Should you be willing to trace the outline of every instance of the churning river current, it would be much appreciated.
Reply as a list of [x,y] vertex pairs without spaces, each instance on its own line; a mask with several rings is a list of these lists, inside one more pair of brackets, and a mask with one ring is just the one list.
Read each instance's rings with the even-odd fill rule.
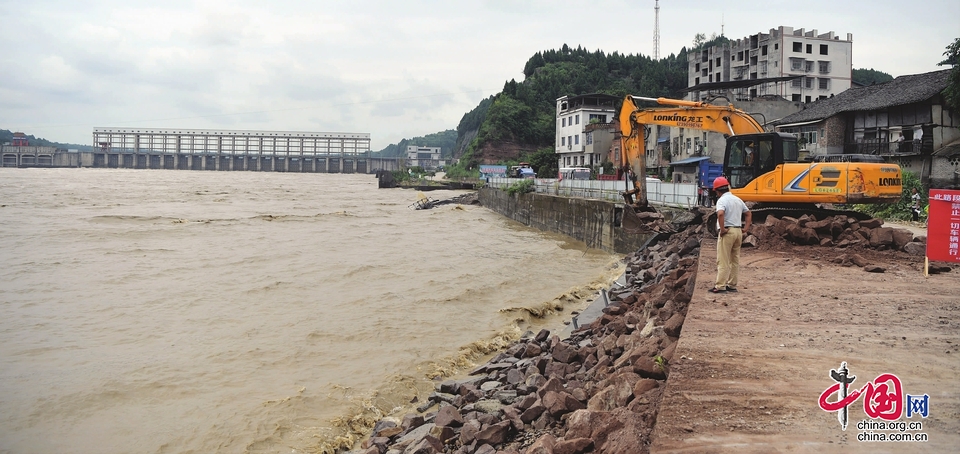
[[[530,229],[479,206],[444,205],[428,210],[412,210],[417,191],[379,188],[373,175],[94,169],[0,169],[0,453],[110,453],[317,452],[351,443],[365,423],[421,403],[438,379],[462,373],[493,349],[539,327],[558,327],[620,274],[619,257],[591,249],[567,238]],[[463,192],[434,190],[425,194],[441,201]]]

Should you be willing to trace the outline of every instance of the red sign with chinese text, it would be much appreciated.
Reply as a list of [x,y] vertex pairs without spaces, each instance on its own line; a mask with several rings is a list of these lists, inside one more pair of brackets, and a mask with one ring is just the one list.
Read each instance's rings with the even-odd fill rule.
[[926,254],[928,259],[937,261],[960,262],[960,191],[954,190],[931,189],[928,196],[929,207],[927,235],[927,247]]

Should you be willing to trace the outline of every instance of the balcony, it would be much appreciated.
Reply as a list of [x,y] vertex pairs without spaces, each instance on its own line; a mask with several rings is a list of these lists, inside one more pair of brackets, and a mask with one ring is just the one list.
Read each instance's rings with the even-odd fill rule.
[[898,142],[880,141],[868,141],[853,143],[844,144],[844,154],[864,154],[884,156],[911,156],[920,154],[922,146],[922,140],[915,140],[911,141]]

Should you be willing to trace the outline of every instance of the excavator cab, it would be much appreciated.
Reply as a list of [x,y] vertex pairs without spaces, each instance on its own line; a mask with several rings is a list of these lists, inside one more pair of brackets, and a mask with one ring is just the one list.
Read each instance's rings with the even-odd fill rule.
[[743,188],[761,175],[775,170],[777,166],[786,162],[797,162],[799,158],[799,150],[796,137],[790,134],[776,133],[757,133],[731,136],[727,139],[724,162],[724,173],[728,178],[733,189]]

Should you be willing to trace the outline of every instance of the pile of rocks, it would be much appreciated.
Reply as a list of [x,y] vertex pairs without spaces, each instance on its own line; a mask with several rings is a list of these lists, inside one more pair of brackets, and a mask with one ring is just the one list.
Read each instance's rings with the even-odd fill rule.
[[816,245],[841,248],[858,247],[879,250],[898,250],[917,255],[924,255],[926,238],[922,236],[915,238],[910,230],[883,226],[883,220],[873,218],[861,220],[845,215],[818,216],[811,214],[805,214],[797,218],[786,216],[779,217],[772,215],[767,216],[764,222],[754,224],[749,231],[750,235],[745,239],[744,246],[757,246],[763,242],[775,247],[777,237],[799,245]]
[[436,453],[485,454],[573,454],[589,452],[630,453],[646,452],[671,361],[694,286],[705,211],[695,210],[673,222],[674,235],[626,257],[627,285],[608,292],[610,301],[599,318],[574,331],[567,340],[545,330],[528,334],[462,380],[451,380],[438,384],[426,403],[400,420],[385,418],[376,424],[371,435],[354,454],[425,454]]

